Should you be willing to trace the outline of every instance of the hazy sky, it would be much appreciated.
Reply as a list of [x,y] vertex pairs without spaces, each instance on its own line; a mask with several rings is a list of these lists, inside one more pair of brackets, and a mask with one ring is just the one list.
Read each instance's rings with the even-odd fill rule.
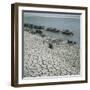
[[26,17],[35,16],[43,17],[56,18],[69,18],[80,19],[80,14],[76,14],[78,15],[74,14],[57,14],[53,13],[55,14],[49,13],[41,13],[29,12],[24,12],[24,16]]

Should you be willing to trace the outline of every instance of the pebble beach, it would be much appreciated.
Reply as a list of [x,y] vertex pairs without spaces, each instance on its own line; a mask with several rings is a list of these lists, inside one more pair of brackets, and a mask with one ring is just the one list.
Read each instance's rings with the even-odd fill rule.
[[24,77],[34,77],[51,76],[57,76],[74,75],[79,75],[80,73],[80,46],[77,44],[75,44],[71,45],[67,43],[64,41],[59,42],[59,44],[57,44],[53,43],[53,49],[48,48],[48,46],[47,37],[43,37],[43,38],[38,35],[32,34],[30,32],[26,31],[24,31]]

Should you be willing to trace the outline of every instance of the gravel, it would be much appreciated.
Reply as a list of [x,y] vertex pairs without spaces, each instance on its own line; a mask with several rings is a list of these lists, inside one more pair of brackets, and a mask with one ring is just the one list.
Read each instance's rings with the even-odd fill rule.
[[40,37],[39,35],[31,34],[30,32],[24,31],[24,77],[34,77],[51,76],[56,76],[73,75],[79,75],[80,73],[80,48],[78,44],[72,45],[70,45],[66,43],[60,42],[58,45],[54,44],[53,45],[53,49],[48,48],[48,42],[43,43],[43,41],[47,41],[45,36],[45,38]]

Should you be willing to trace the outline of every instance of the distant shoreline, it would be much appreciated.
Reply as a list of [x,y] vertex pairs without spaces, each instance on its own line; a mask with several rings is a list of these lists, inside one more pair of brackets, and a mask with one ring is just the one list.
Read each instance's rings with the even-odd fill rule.
[[[64,39],[65,40],[66,39],[68,41],[72,41],[72,43],[76,43],[80,44],[80,39],[79,41],[80,38],[79,37],[77,38],[78,37],[74,34],[76,33],[69,29],[66,29],[60,30],[54,27],[48,27],[37,25],[25,23],[24,26],[24,30],[32,33],[33,34],[38,34],[42,36],[47,36],[45,35],[53,37],[54,35],[55,37],[63,40]],[[51,36],[51,34],[52,34],[52,35]]]

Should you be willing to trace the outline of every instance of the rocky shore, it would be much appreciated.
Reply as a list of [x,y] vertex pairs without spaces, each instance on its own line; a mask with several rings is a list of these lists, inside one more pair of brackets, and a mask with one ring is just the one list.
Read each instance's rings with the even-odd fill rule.
[[80,48],[78,44],[71,44],[73,45],[66,43],[68,42],[62,41],[60,41],[59,44],[53,43],[53,48],[49,48],[49,45],[47,37],[43,37],[43,38],[38,35],[32,34],[30,32],[26,31],[24,31],[24,77],[34,77],[51,76],[56,76],[73,75],[79,75],[80,73]]

